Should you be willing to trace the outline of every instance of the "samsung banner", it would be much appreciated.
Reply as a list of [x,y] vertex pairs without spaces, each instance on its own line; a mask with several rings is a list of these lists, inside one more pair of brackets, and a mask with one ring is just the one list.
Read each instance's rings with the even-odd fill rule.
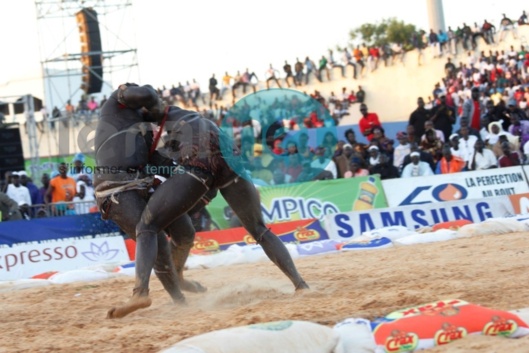
[[67,271],[98,264],[125,262],[130,260],[125,245],[123,237],[118,236],[116,237],[110,237],[86,239],[80,240],[72,238],[29,243],[22,245],[15,245],[11,247],[0,248],[0,281],[29,278],[35,275],[50,271]]
[[414,177],[404,183],[402,179],[393,179],[381,181],[389,207],[413,205],[420,205],[445,201],[453,201],[469,199],[480,199],[508,195],[520,194],[529,192],[529,188],[526,176],[522,167],[511,167],[507,168],[498,168],[481,171],[465,172],[424,177]]
[[522,197],[528,198],[529,194],[512,196],[507,196],[446,202],[440,202],[391,208],[375,209],[363,211],[357,211],[328,215],[324,218],[329,239],[347,240],[360,235],[364,232],[385,227],[396,226],[403,226],[411,230],[444,222],[465,219],[475,222],[481,222],[489,218],[511,216],[515,214],[516,209],[520,210],[520,205],[515,208],[514,203],[519,204]]

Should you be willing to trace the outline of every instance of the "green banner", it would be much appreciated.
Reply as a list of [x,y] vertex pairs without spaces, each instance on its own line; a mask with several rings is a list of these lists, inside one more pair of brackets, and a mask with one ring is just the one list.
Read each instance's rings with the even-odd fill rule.
[[[321,219],[327,214],[388,207],[379,175],[362,177],[308,182],[275,186],[264,186],[258,188],[261,199],[261,207],[265,223],[274,223],[286,221],[315,218]],[[208,206],[207,209],[211,215],[213,222],[218,229],[225,229],[230,227],[230,222],[233,217],[233,213],[220,193]]]

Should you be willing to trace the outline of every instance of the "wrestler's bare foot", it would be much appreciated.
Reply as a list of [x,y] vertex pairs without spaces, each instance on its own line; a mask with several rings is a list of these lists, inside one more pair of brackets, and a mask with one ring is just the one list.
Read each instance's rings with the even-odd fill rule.
[[135,288],[132,298],[125,304],[121,306],[111,308],[107,313],[107,319],[121,318],[137,310],[145,308],[151,306],[152,302],[148,295],[148,290],[136,290]]
[[299,283],[295,286],[295,290],[296,292],[301,291],[306,289],[310,289],[310,287],[305,283],[307,282],[303,281]]
[[179,280],[179,285],[181,289],[181,290],[194,293],[199,293],[206,292],[207,288],[201,285],[199,282],[190,280]]

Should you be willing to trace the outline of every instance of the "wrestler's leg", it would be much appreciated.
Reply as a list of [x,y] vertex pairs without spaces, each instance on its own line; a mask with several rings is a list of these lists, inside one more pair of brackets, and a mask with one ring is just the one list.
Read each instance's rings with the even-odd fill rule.
[[[171,256],[171,246],[164,232],[159,232],[157,236],[157,242],[158,248],[156,260],[154,264],[154,271],[166,291],[168,292],[175,303],[184,302],[186,301],[181,291],[180,283],[184,282],[183,275],[181,281],[175,268],[176,262],[173,263],[173,260]],[[184,263],[188,256],[184,256]],[[176,257],[174,260],[178,260]]]
[[[186,261],[190,251],[194,244],[195,230],[188,214],[184,214],[168,226],[166,230],[171,237],[170,244],[172,259],[175,265],[180,289],[191,292],[205,292],[207,289],[198,282],[184,279],[183,273]],[[203,207],[202,203],[199,208]],[[197,209],[196,205],[193,209]]]
[[146,205],[146,201],[144,196],[142,196],[140,192],[135,190],[128,191],[125,191],[115,195],[114,198],[120,203],[113,203],[110,199],[106,199],[104,203],[100,205],[100,199],[97,200],[102,212],[106,212],[104,209],[108,207],[108,218],[117,224],[130,238],[134,240],[136,239],[135,228]]
[[[110,218],[119,225],[128,236],[135,240],[136,238],[136,226],[147,203],[141,192],[135,191],[126,191],[115,196],[119,204],[112,204],[110,210]],[[157,259],[154,267],[156,275],[162,284],[164,288],[175,302],[181,301],[183,296],[177,284],[178,277],[174,266],[169,266],[166,261],[171,259],[171,251],[169,247],[169,243],[164,232],[159,232],[157,236],[158,240],[158,248]]]
[[123,317],[143,307],[144,302],[150,302],[149,293],[149,279],[156,260],[158,247],[157,234],[171,223],[189,210],[208,190],[207,186],[191,174],[174,175],[159,186],[148,202],[142,214],[140,221],[136,227],[137,240],[136,249],[136,280],[132,298],[124,305],[109,311],[109,318]]
[[308,286],[298,272],[292,259],[288,251],[282,241],[266,227],[261,212],[259,196],[253,184],[242,178],[221,189],[221,193],[229,205],[237,215],[245,228],[255,239],[261,246],[271,261],[279,267],[295,285],[296,290],[308,288]]

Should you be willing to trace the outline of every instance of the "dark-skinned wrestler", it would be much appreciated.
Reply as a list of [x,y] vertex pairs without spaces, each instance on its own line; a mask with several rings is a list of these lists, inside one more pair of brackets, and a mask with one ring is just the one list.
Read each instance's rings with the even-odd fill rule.
[[173,175],[158,187],[147,203],[136,229],[137,242],[136,253],[136,280],[132,298],[124,305],[109,310],[109,317],[114,318],[122,317],[142,307],[143,303],[149,303],[149,282],[152,269],[155,264],[159,246],[157,234],[194,206],[210,189],[218,189],[246,229],[262,247],[266,254],[292,282],[297,290],[309,288],[298,272],[288,251],[280,239],[267,228],[262,217],[259,196],[253,184],[243,177],[244,170],[240,165],[240,158],[233,141],[214,124],[197,113],[172,106],[163,109],[150,109],[152,118],[164,126],[169,135],[167,145],[172,153],[170,157],[177,162],[180,168],[184,168],[185,173]]
[[[95,144],[95,156],[97,167],[94,177],[96,197],[103,218],[114,220],[132,239],[136,239],[135,229],[149,197],[149,190],[153,183],[153,177],[144,173],[142,168],[149,164],[174,166],[171,160],[161,157],[158,152],[150,150],[152,135],[144,121],[143,113],[140,109],[150,108],[159,103],[156,97],[152,97],[151,90],[132,85],[125,95],[122,89],[115,90],[101,110],[100,117],[96,131]],[[194,239],[194,229],[189,217],[186,213],[167,226],[165,230],[171,237],[171,246],[163,232],[159,232],[157,239],[159,246],[154,271],[175,302],[180,302],[184,300],[181,289],[193,292],[201,292],[207,290],[197,282],[184,280],[183,269]],[[195,212],[205,205],[200,201],[190,213]],[[213,198],[215,189],[203,199]],[[170,260],[172,255],[174,266]]]

